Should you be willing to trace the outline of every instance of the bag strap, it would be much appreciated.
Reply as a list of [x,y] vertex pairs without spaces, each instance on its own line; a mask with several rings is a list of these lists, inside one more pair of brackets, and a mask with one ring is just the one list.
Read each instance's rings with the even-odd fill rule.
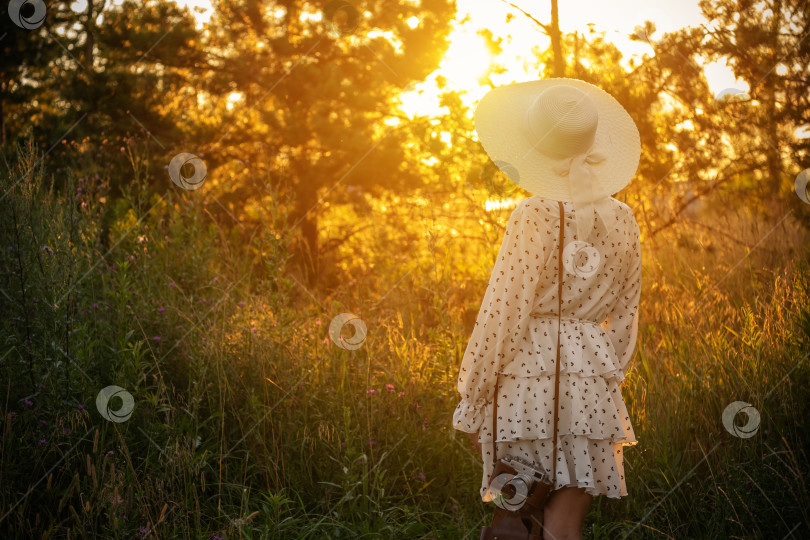
[[559,270],[558,279],[558,334],[556,355],[554,409],[554,432],[553,436],[554,452],[552,467],[552,480],[551,478],[552,490],[556,482],[557,449],[558,437],[558,425],[559,413],[558,409],[559,393],[560,363],[561,327],[562,296],[563,272],[563,245],[565,216],[563,203],[558,201],[560,209],[560,235],[558,265]]
[[[559,414],[558,410],[559,394],[560,356],[561,330],[562,292],[563,274],[564,229],[565,217],[563,202],[558,201],[560,209],[560,235],[558,265],[559,270],[558,275],[558,335],[555,368],[554,418],[553,419],[553,442],[554,448],[553,453],[551,485],[553,490],[556,481],[556,475],[558,431],[558,424]],[[493,468],[497,463],[497,408],[498,378],[499,374],[496,371],[495,378],[495,391],[493,397],[492,433],[493,443]]]

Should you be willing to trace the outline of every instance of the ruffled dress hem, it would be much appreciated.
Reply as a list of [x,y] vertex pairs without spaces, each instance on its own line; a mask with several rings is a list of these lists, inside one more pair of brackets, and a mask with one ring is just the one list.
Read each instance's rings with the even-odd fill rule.
[[[593,496],[603,495],[611,498],[618,499],[628,495],[625,481],[623,461],[623,447],[634,444],[594,439],[576,435],[566,434],[558,437],[558,451],[557,476],[554,489],[565,487],[580,487]],[[552,469],[553,445],[551,439],[497,442],[497,455],[499,459],[509,456],[516,457],[531,464],[539,470],[545,471],[550,475]],[[481,487],[481,497],[484,502],[489,502],[488,492],[489,480],[492,473],[492,442],[482,443],[484,463]]]

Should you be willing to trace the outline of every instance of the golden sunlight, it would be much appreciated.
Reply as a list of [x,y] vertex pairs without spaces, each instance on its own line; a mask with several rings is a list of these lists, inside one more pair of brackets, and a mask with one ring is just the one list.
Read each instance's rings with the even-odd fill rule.
[[453,33],[449,48],[439,66],[439,71],[457,88],[470,89],[478,86],[478,78],[487,72],[490,60],[490,54],[482,39],[467,27]]
[[[548,37],[524,14],[503,2],[474,0],[457,0],[457,12],[449,38],[449,46],[437,69],[423,81],[401,95],[402,111],[409,116],[420,115],[441,116],[447,112],[437,105],[441,91],[459,91],[465,105],[472,108],[490,87],[480,85],[479,78],[486,74],[491,64],[504,66],[504,73],[491,74],[492,83],[499,85],[535,79],[537,71],[535,51],[549,46]],[[616,0],[610,3],[580,0],[559,3],[560,26],[563,32],[589,33],[591,27],[598,32],[605,32],[605,39],[614,43],[624,53],[623,64],[627,64],[631,58],[647,54],[654,55],[654,44],[665,33],[687,26],[709,25],[701,16],[697,0],[691,0],[675,6],[666,0]],[[702,65],[712,92],[716,94],[727,88],[747,89],[734,76],[728,64],[715,62]],[[212,12],[210,0],[176,0],[179,5],[189,7],[200,25],[207,22]],[[515,4],[539,20],[547,22],[550,16],[548,4],[517,0]],[[633,41],[629,38],[646,20],[651,20],[657,26],[649,41]],[[500,39],[501,53],[493,57],[479,31],[489,30],[496,40]],[[417,17],[410,17],[406,22],[411,29],[421,24]],[[439,89],[437,82],[439,75],[446,80],[446,89]]]
[[[491,75],[492,82],[497,85],[536,79],[535,49],[549,47],[549,40],[536,24],[518,10],[500,2],[483,2],[476,0],[457,0],[458,10],[454,27],[449,36],[450,45],[438,69],[414,90],[402,95],[403,109],[408,115],[441,115],[442,111],[438,104],[437,76],[446,77],[448,89],[465,92],[460,96],[465,105],[472,107],[490,89],[477,81],[485,72],[490,63],[504,66],[505,72]],[[665,0],[617,0],[609,3],[590,1],[559,2],[560,24],[562,32],[588,33],[591,27],[598,32],[605,31],[605,39],[614,43],[624,53],[623,64],[627,65],[632,57],[655,54],[654,44],[663,34],[687,26],[697,26],[706,22],[701,16],[696,0],[674,6]],[[714,95],[725,88],[738,87],[743,90],[744,84],[736,79],[728,65],[716,62],[704,65],[707,79]],[[549,21],[548,4],[539,5],[523,0],[514,3],[541,21]],[[631,41],[630,36],[647,19],[655,23],[656,29],[648,42]],[[484,29],[492,32],[494,40],[501,39],[501,53],[493,58],[478,32]]]

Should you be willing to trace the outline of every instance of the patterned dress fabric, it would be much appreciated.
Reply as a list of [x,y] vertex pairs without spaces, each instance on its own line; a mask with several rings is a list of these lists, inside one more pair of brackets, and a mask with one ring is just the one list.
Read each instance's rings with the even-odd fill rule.
[[[551,475],[553,454],[553,425],[557,328],[560,213],[558,201],[533,196],[520,202],[512,213],[459,371],[458,390],[462,398],[453,415],[454,428],[469,433],[478,432],[483,451],[482,500],[489,501],[487,490],[492,468],[493,444],[497,444],[497,457],[518,456]],[[564,247],[569,247],[564,256],[560,358],[557,479],[554,487],[583,487],[588,494],[618,498],[627,495],[623,464],[623,447],[638,443],[620,390],[634,350],[638,329],[638,309],[641,287],[641,257],[638,225],[629,206],[611,197],[616,207],[616,223],[603,224],[595,213],[592,218],[596,228],[587,245],[593,247],[577,252],[586,243],[570,244],[577,239],[573,203],[564,202]],[[492,424],[493,399],[497,399],[497,437],[493,443]],[[494,396],[497,377],[498,395]]]

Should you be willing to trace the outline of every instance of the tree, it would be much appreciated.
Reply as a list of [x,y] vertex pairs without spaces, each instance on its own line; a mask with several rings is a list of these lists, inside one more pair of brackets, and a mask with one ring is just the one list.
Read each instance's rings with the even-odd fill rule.
[[[183,70],[200,63],[199,37],[190,14],[173,3],[152,0],[137,4],[130,1],[104,9],[107,3],[89,0],[82,13],[71,10],[68,2],[48,3],[44,24],[38,29],[26,30],[9,24],[9,37],[0,40],[3,56],[0,66],[0,119],[15,126],[10,139],[15,139],[19,131],[16,126],[28,126],[33,130],[38,147],[55,149],[51,156],[61,168],[68,162],[94,162],[110,176],[117,188],[128,177],[126,155],[110,151],[134,133],[140,133],[156,147],[166,147],[183,138],[186,130],[176,128],[176,118],[182,116],[182,104],[177,98],[191,83],[182,76]],[[150,162],[152,178],[165,176],[164,167],[166,160]],[[83,141],[81,146],[60,145],[69,141]],[[4,12],[3,21],[11,21]]]
[[[417,4],[401,4],[395,9],[373,1],[351,3],[335,0],[317,8],[305,3],[244,0],[217,3],[205,47],[218,55],[201,75],[200,86],[211,99],[208,111],[221,113],[216,135],[201,148],[219,165],[222,206],[240,216],[246,201],[263,196],[259,185],[268,179],[295,194],[296,203],[290,214],[290,226],[300,225],[304,243],[296,248],[296,263],[310,267],[309,280],[314,283],[319,274],[318,218],[323,198],[332,201],[348,200],[345,189],[350,185],[371,192],[410,189],[425,183],[405,151],[410,139],[406,129],[384,123],[393,117],[392,101],[410,82],[421,80],[436,67],[446,46],[446,37],[455,6],[451,0],[427,0]],[[212,98],[236,91],[243,97],[227,112]]]
[[[799,0],[767,0],[763,2],[722,0],[702,0],[699,5],[708,21],[703,51],[709,59],[724,59],[732,69],[735,75],[747,83],[750,89],[744,94],[738,114],[729,115],[729,132],[744,138],[748,145],[747,155],[743,157],[749,164],[749,172],[759,174],[764,170],[766,174],[758,176],[754,190],[763,200],[776,197],[792,188],[794,176],[807,165],[810,138],[799,139],[795,137],[795,129],[810,124],[810,45],[807,38],[810,33],[810,14],[806,2]],[[761,159],[765,161],[764,167],[759,166]]]
[[553,77],[565,77],[566,68],[565,57],[562,46],[563,39],[559,24],[558,4],[557,0],[550,0],[551,14],[551,21],[548,25],[543,23],[526,11],[507,0],[502,0],[507,4],[519,11],[538,25],[550,39],[551,43],[552,53]]
[[[49,81],[50,72],[56,60],[64,55],[61,43],[65,38],[57,35],[65,20],[71,17],[69,2],[50,2],[44,12],[44,19],[36,13],[32,4],[17,6],[16,13],[8,13],[15,6],[10,2],[3,2],[0,6],[0,33],[0,119],[0,142],[5,152],[11,151],[24,126],[30,124],[29,119],[36,116],[40,105],[53,100],[55,88]],[[14,24],[13,19],[23,26]],[[50,136],[51,126],[48,130]]]

